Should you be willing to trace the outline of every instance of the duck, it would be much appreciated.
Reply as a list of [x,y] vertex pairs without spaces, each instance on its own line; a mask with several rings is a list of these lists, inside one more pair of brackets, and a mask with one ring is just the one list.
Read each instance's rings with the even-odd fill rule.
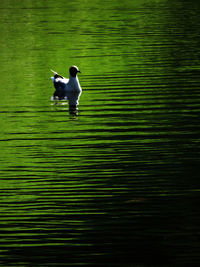
[[82,89],[79,82],[77,74],[81,73],[77,66],[72,65],[69,69],[69,79],[67,79],[56,72],[52,70],[51,70],[54,74],[53,78],[52,76],[51,78],[53,82],[55,89],[55,91],[52,98],[54,100],[68,100],[69,106],[69,110],[73,111],[78,109],[79,101],[80,96],[82,92]]

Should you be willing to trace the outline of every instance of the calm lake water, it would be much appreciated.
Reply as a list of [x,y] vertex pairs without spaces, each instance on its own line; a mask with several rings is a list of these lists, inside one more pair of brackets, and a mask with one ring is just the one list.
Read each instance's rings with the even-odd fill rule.
[[[76,0],[72,1],[60,0],[35,1],[29,0],[1,0],[0,5],[0,67],[1,71],[0,100],[0,266],[139,266],[198,266],[200,260],[199,247],[199,226],[200,216],[199,207],[200,125],[199,121],[200,109],[200,5],[197,1],[133,0]],[[80,69],[79,80],[83,90],[77,116],[69,115],[67,102],[54,103],[50,99],[54,91],[50,71],[51,67],[67,78],[69,65],[77,65]]]

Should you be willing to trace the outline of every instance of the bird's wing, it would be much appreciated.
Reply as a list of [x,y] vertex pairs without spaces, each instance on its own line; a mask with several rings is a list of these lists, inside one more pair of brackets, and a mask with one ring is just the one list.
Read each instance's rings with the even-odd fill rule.
[[51,69],[51,70],[54,74],[54,78],[56,79],[57,78],[64,78],[64,77],[58,74],[58,73]]
[[52,80],[55,86],[57,84],[62,86],[63,87],[68,83],[68,79],[67,79],[63,77],[64,78],[59,77],[55,78],[56,77],[51,77]]

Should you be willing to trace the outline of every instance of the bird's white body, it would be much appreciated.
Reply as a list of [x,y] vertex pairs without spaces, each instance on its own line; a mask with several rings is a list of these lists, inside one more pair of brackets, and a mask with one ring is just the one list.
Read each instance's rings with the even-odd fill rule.
[[[60,77],[60,76],[56,78],[55,77],[51,77],[52,80],[55,88],[59,95],[60,92],[61,97],[58,99],[67,99],[69,102],[69,106],[74,106],[79,104],[79,100],[82,90],[77,76],[73,77],[72,75],[69,75],[69,79],[63,78],[65,77]],[[56,100],[56,97],[55,98]]]
[[78,102],[82,91],[81,87],[79,83],[78,77],[73,77],[70,75],[69,79],[64,89],[68,100],[70,105],[77,105],[80,103]]

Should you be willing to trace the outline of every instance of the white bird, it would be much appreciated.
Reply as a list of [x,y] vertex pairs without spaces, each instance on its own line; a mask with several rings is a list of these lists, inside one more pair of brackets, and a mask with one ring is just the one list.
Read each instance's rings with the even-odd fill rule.
[[67,98],[69,105],[69,110],[74,111],[72,110],[77,110],[77,106],[79,103],[79,99],[82,92],[81,85],[80,87],[79,81],[77,75],[78,71],[80,74],[80,70],[75,66],[71,66],[69,69],[69,79],[67,79],[60,75],[56,72],[52,70],[50,70],[54,73],[54,77],[51,77],[52,80],[54,84],[55,90],[53,97],[54,100],[66,100]]

